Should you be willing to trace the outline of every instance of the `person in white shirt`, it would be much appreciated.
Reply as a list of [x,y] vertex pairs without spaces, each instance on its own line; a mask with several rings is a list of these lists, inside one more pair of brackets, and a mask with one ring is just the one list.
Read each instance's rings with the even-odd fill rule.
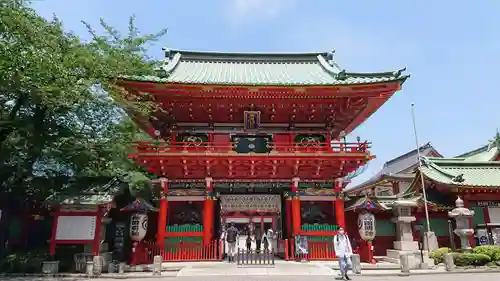
[[351,280],[347,274],[348,268],[352,268],[351,257],[353,253],[351,244],[347,235],[341,226],[333,239],[335,254],[339,261],[340,272],[343,279],[346,280]]

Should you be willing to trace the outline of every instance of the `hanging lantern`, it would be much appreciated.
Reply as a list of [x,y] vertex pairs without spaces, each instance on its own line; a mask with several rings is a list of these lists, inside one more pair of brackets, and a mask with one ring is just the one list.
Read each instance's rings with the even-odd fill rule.
[[130,236],[133,241],[140,241],[146,236],[148,225],[148,219],[147,214],[141,213],[136,213],[131,216],[130,229]]
[[375,217],[372,213],[366,212],[364,212],[358,216],[358,230],[361,238],[366,241],[370,241],[374,239],[376,235],[375,223],[376,225]]

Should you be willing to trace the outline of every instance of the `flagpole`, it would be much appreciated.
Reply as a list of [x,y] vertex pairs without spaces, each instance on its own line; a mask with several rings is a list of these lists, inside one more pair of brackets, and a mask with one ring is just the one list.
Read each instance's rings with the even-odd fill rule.
[[419,144],[417,131],[415,118],[414,107],[415,103],[411,103],[411,110],[413,126],[414,134],[417,150],[418,163],[420,172],[419,171],[421,181],[422,191],[424,202],[424,206],[426,218],[427,226],[427,232],[431,232],[430,223],[430,221],[428,209],[428,204],[425,186],[425,182],[424,177],[422,171],[422,164],[420,152],[420,146]]

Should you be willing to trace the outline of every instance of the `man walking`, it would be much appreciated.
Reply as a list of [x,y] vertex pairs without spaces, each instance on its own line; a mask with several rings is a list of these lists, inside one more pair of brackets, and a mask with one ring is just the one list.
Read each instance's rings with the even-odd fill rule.
[[348,269],[352,267],[351,257],[353,252],[349,239],[347,235],[342,227],[340,227],[336,236],[334,236],[333,241],[335,252],[335,254],[339,261],[340,272],[343,279],[346,280],[351,280],[347,274]]
[[233,222],[230,226],[226,231],[226,233],[225,237],[226,241],[228,244],[228,261],[230,262],[234,262],[234,258],[236,250],[236,243],[238,239],[238,231]]

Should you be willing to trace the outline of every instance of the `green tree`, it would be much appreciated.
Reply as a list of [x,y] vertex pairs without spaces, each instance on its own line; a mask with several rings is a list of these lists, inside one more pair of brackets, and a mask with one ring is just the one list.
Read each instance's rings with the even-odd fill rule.
[[127,157],[132,148],[132,141],[146,137],[127,116],[124,109],[139,112],[147,117],[155,108],[146,95],[130,97],[123,89],[116,86],[116,79],[122,76],[153,75],[157,62],[146,55],[147,45],[165,35],[166,29],[156,34],[140,35],[134,24],[134,17],[130,18],[128,31],[124,36],[101,20],[101,25],[105,32],[102,36],[84,22],[93,39],[84,43],[78,36],[64,31],[62,23],[55,17],[51,20],[47,20],[39,15],[23,1],[3,0],[0,9],[0,194],[25,198],[31,196],[41,199],[57,190],[33,185],[33,178],[65,176],[72,177],[130,175],[126,178],[143,187],[148,177]]

